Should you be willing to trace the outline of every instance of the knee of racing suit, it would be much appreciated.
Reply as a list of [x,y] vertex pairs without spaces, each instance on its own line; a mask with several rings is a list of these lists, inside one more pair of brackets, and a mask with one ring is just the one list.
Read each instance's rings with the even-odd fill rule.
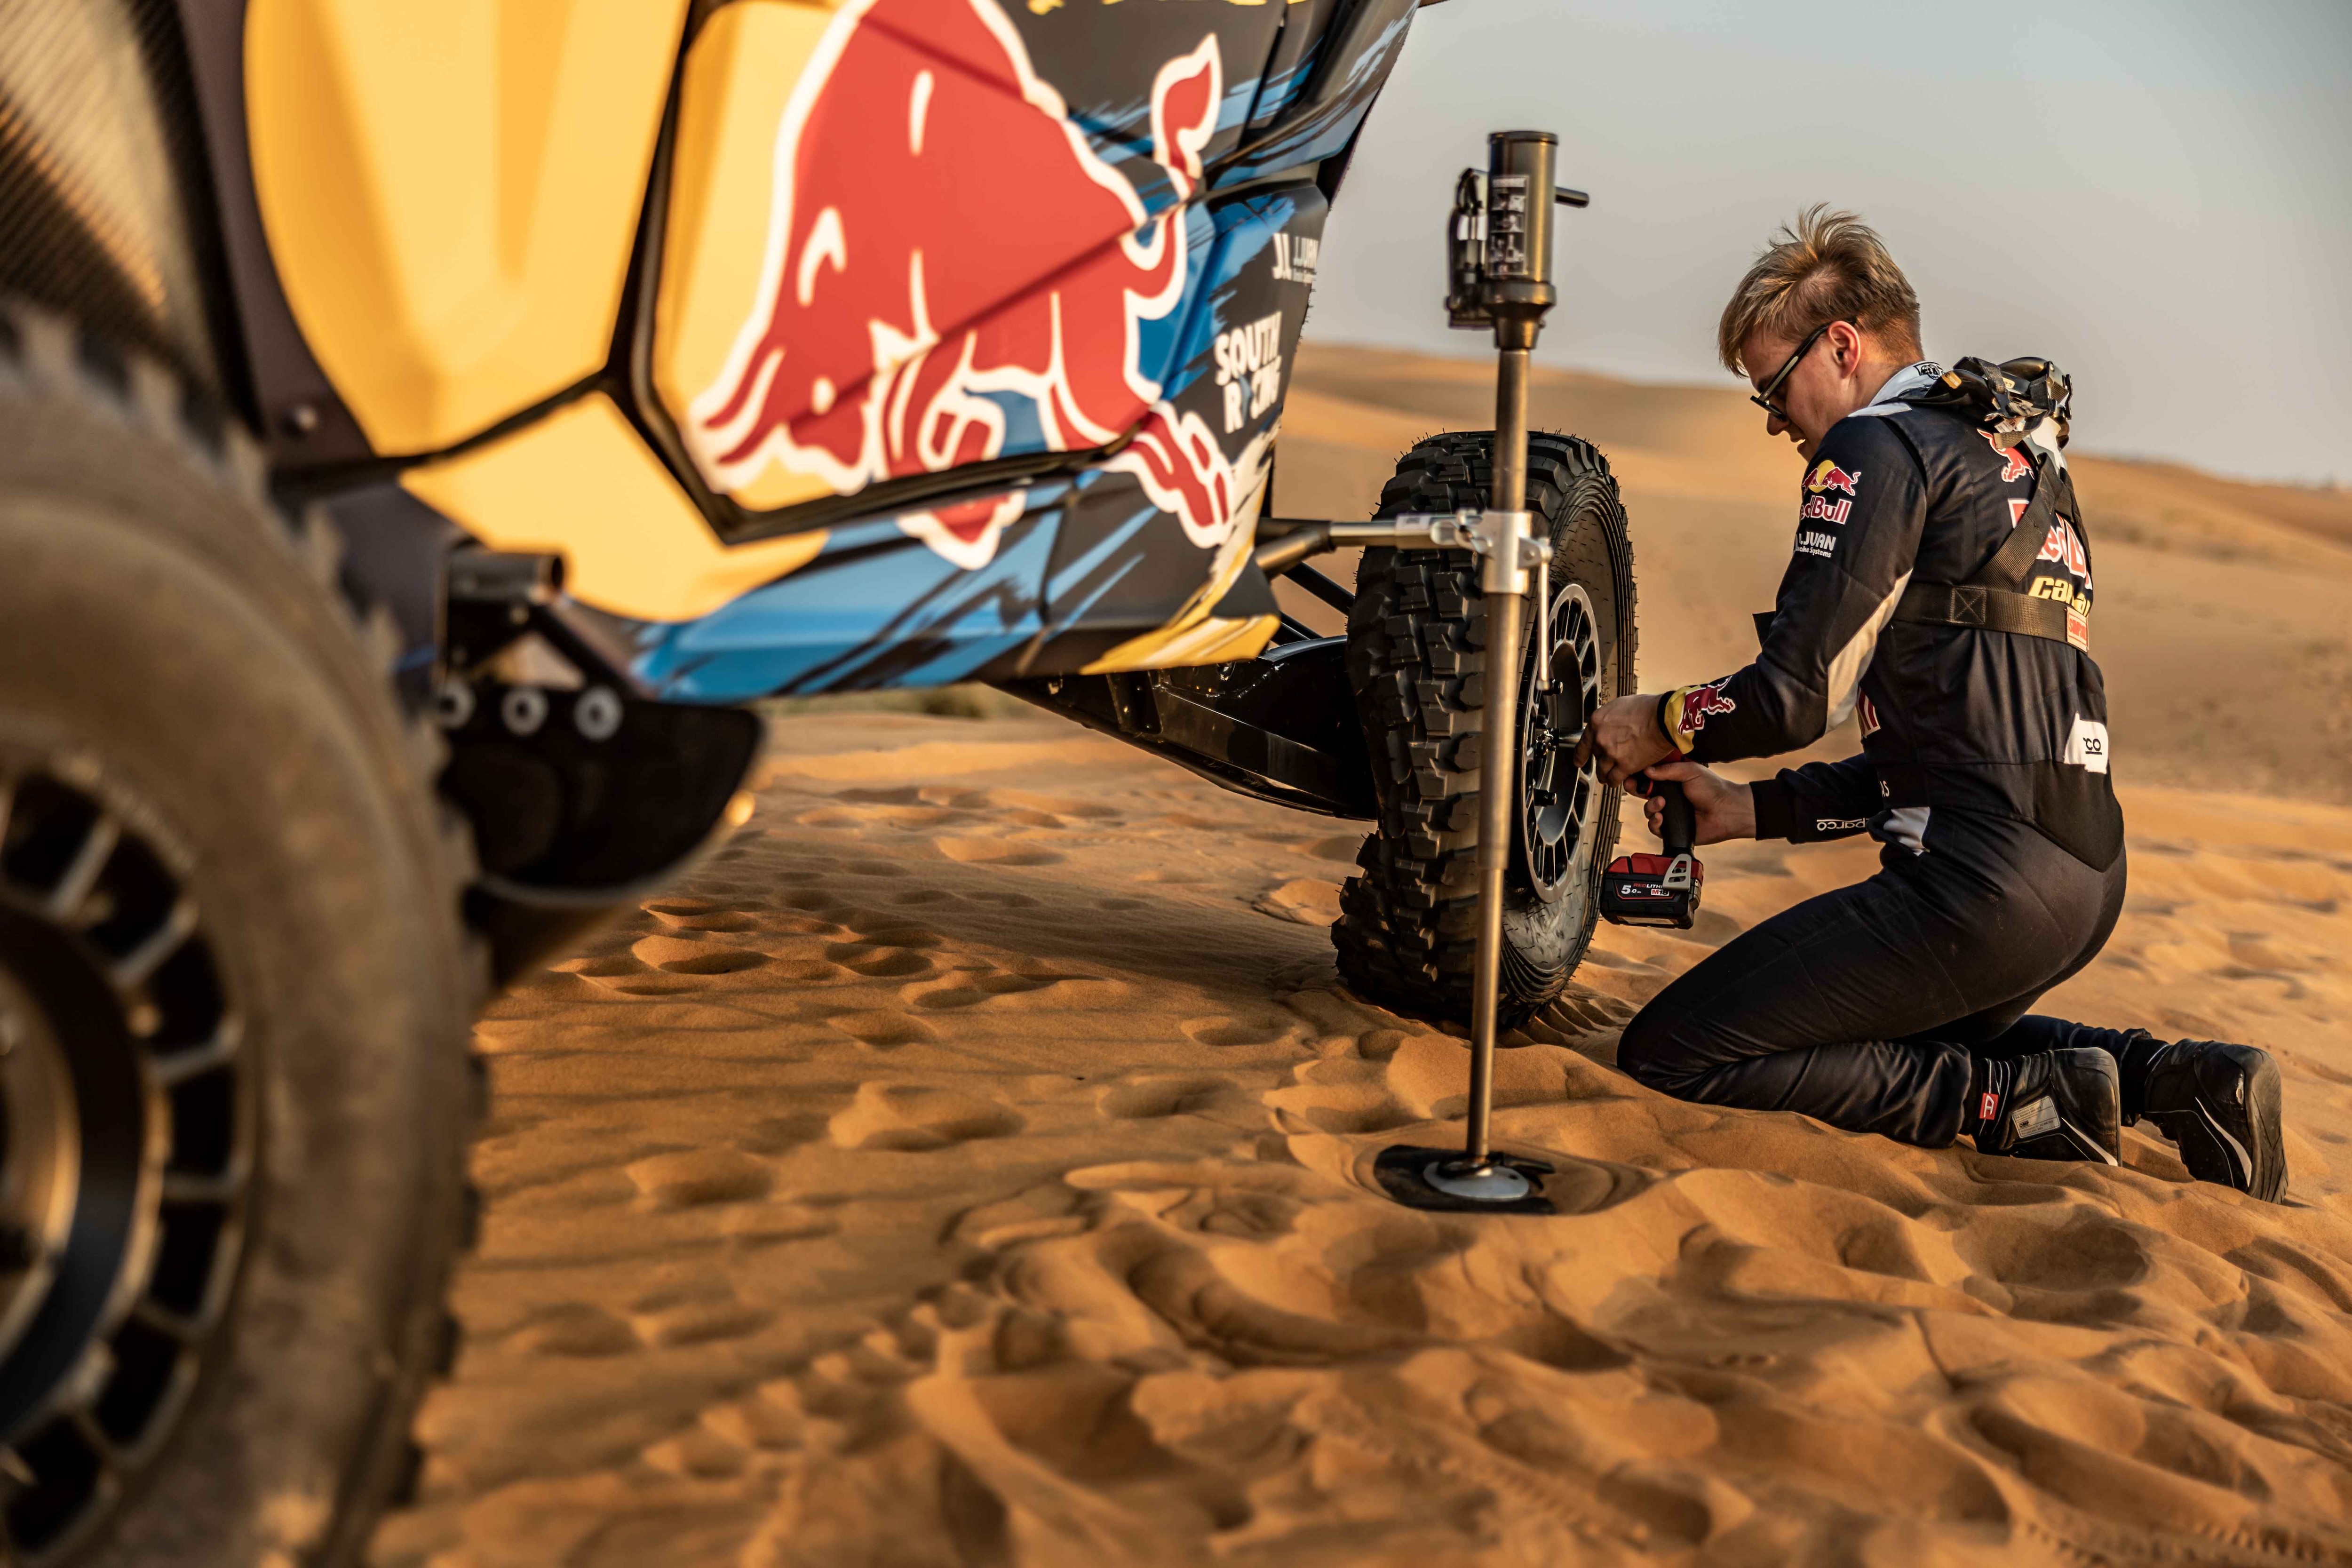
[[1617,1067],[1643,1086],[1679,1098],[1691,1075],[1691,1065],[1675,1047],[1675,1010],[1659,1006],[1655,997],[1623,1027],[1617,1054]]

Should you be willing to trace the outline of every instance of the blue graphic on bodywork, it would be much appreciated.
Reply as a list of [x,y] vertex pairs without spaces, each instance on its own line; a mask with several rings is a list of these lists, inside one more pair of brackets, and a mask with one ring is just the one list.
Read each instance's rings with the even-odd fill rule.
[[1030,491],[1024,514],[1005,526],[991,560],[979,568],[959,567],[887,518],[834,530],[822,553],[805,567],[692,622],[638,626],[632,673],[666,700],[735,702],[772,694],[947,684],[967,679],[995,658],[1040,634],[1047,568],[1063,505],[1073,486],[1059,482]]

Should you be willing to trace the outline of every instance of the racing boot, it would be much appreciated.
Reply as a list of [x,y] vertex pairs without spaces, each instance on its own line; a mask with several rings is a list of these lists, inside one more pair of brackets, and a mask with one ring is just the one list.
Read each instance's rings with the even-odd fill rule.
[[2121,1101],[2117,1064],[2106,1050],[2093,1047],[2058,1049],[2014,1058],[1981,1058],[1977,1065],[1973,1137],[1979,1151],[2021,1158],[2093,1162],[2120,1165]]
[[2186,1167],[2199,1180],[2226,1184],[2267,1202],[2276,1202],[2287,1178],[2282,1136],[2280,1073],[2270,1054],[2256,1047],[2218,1041],[2181,1040],[2157,1048],[2147,1063],[2137,1108],[2174,1142]]

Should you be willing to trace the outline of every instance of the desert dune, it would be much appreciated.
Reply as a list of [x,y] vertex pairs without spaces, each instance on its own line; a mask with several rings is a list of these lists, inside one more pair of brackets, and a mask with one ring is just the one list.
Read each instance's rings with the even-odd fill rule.
[[[1828,1563],[2352,1563],[2352,810],[2343,777],[2352,711],[2352,505],[2344,498],[2078,458],[2101,587],[2095,639],[2111,687],[2134,893],[2106,953],[2044,1005],[2105,1023],[2263,1044],[2285,1071],[2292,1188],[2276,1206],[2189,1181],[2161,1138],[2129,1131],[2121,1171],[1909,1148],[1806,1120],[1680,1105],[1613,1070],[1622,1023],[1669,978],[1757,919],[1872,869],[1872,845],[1711,847],[1706,915],[1687,934],[1605,928],[1567,995],[1500,1057],[1497,1141],[1557,1166],[1555,1217],[1421,1215],[1382,1197],[1370,1164],[1387,1144],[1458,1140],[1467,1058],[1457,1037],[1359,1001],[1337,983],[1327,931],[1361,828],[1243,799],[1057,719],[817,710],[779,720],[749,826],[692,876],[495,1005],[476,1033],[494,1093],[476,1164],[484,1227],[455,1294],[463,1347],[422,1418],[419,1500],[380,1530],[379,1563],[453,1568],[1031,1564]],[[1538,423],[1591,435],[1612,456],[1635,529],[1645,682],[1698,679],[1740,663],[1785,557],[1799,458],[1763,441],[1738,394],[1544,374]],[[1487,424],[1486,365],[1323,349],[1297,366],[1276,490],[1283,515],[1362,515],[1398,450],[1426,431]]]

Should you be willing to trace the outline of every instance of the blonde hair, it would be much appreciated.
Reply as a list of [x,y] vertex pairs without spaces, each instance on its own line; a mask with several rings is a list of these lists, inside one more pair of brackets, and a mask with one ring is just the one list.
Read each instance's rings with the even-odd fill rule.
[[1718,323],[1718,348],[1723,364],[1736,374],[1748,374],[1738,359],[1741,346],[1755,333],[1797,341],[1825,322],[1851,320],[1913,359],[1921,354],[1917,296],[1877,233],[1853,214],[1818,203],[1803,210],[1759,255],[1737,287]]

